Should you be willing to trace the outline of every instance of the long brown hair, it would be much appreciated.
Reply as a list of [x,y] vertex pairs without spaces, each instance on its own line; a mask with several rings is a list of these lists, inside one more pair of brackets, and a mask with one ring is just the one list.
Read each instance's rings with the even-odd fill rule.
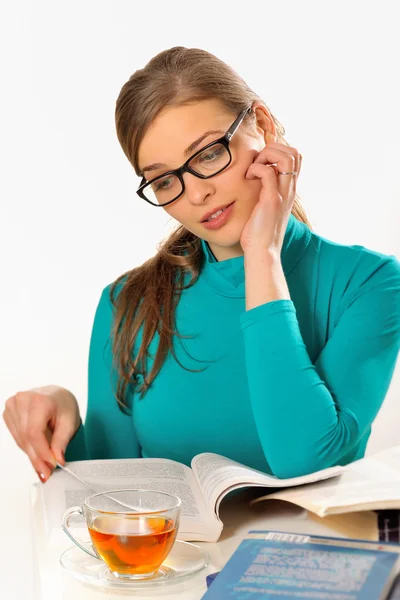
[[[195,283],[201,271],[203,258],[200,238],[180,225],[167,239],[159,244],[156,255],[137,267],[121,275],[111,286],[110,297],[115,310],[115,318],[112,331],[112,351],[118,375],[116,399],[121,409],[125,412],[129,409],[126,393],[135,386],[143,398],[170,351],[177,361],[173,346],[173,334],[182,337],[175,329],[175,310],[182,291]],[[123,86],[116,102],[115,115],[117,136],[123,150],[138,176],[142,176],[138,163],[139,147],[147,129],[161,109],[167,106],[181,106],[208,99],[218,100],[235,116],[255,101],[261,100],[232,68],[212,54],[202,49],[178,46],[162,51],[151,59],[144,68],[136,71]],[[292,210],[293,215],[312,229],[300,200],[296,194]],[[159,340],[153,364],[148,375],[146,362],[149,355],[148,349],[153,337],[158,334]],[[269,110],[276,128],[278,142],[289,145],[284,138],[285,129]],[[139,331],[143,326],[141,344],[133,358],[133,350]],[[191,278],[188,284],[183,285],[184,276],[190,274]],[[244,119],[250,122],[256,118],[253,112]],[[137,374],[142,376],[142,383],[138,383]]]

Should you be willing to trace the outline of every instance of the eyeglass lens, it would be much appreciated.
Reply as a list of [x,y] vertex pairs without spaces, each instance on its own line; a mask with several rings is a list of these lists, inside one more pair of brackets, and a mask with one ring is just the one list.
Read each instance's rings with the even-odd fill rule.
[[[197,155],[190,161],[189,166],[197,173],[208,177],[215,174],[223,169],[229,164],[230,158],[229,152],[224,145],[220,143],[216,143]],[[148,200],[155,204],[162,205],[171,201],[179,196],[182,191],[182,184],[180,180],[176,175],[170,174],[161,176],[148,185],[142,190]]]

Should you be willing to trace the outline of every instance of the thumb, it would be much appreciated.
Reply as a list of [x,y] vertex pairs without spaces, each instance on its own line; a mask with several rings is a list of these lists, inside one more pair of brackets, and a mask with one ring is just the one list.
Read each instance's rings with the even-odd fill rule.
[[75,433],[73,425],[67,420],[61,418],[55,425],[52,436],[50,448],[57,462],[63,465],[65,464],[65,452],[68,444],[71,439]]

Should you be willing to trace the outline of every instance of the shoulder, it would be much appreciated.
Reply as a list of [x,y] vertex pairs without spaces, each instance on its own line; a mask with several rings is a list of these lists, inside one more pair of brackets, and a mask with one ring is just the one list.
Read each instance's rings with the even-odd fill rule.
[[115,316],[115,299],[123,287],[123,282],[117,282],[113,281],[105,285],[97,296],[97,303],[94,314],[92,338],[105,332],[110,332]]
[[350,291],[371,289],[377,286],[390,289],[394,291],[400,291],[400,263],[396,256],[385,254],[361,245],[347,245],[338,243],[318,235],[313,232],[310,245],[314,248],[318,258],[319,271],[322,276],[332,278],[341,288],[341,283],[346,290]]
[[103,306],[107,306],[111,309],[114,303],[124,286],[127,280],[128,274],[123,274],[113,281],[105,285],[102,290],[100,296],[99,305]]

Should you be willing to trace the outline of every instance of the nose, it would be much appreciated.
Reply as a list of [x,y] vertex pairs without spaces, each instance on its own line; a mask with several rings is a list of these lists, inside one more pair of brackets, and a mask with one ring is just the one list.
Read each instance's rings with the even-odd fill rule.
[[215,187],[211,179],[202,179],[197,177],[190,173],[184,173],[183,177],[185,185],[185,194],[191,204],[196,205],[200,205],[204,204],[208,196],[215,194]]

